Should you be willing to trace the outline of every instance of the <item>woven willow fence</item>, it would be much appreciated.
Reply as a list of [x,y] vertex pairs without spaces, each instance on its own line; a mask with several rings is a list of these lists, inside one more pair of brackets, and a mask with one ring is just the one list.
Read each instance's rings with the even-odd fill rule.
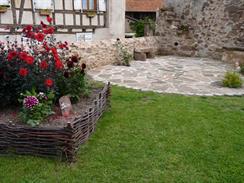
[[107,84],[97,96],[93,103],[89,106],[84,114],[77,118],[72,122],[67,124],[67,126],[63,128],[54,128],[48,127],[38,128],[26,127],[19,125],[4,124],[0,124],[0,154],[10,154],[31,155],[45,157],[52,157],[71,162],[75,161],[77,152],[80,145],[86,142],[94,131],[98,120],[109,105],[110,103],[109,99],[110,97],[110,84]]

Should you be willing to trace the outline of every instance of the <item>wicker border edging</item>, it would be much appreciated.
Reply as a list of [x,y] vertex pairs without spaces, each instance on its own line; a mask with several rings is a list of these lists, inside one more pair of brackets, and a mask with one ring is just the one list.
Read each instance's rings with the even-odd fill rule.
[[40,128],[24,127],[20,125],[0,124],[0,154],[8,154],[10,153],[22,155],[32,155],[44,157],[53,157],[70,162],[75,161],[77,152],[80,145],[86,142],[94,131],[96,127],[97,122],[103,113],[110,104],[109,97],[110,99],[110,84],[108,83],[98,95],[91,106],[87,110],[84,114],[77,118],[72,122],[67,124],[67,126],[63,128],[50,128],[44,127]]

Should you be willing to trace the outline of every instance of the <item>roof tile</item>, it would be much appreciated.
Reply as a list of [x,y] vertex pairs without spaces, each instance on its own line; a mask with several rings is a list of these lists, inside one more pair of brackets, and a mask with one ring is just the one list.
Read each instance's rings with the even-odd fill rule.
[[165,0],[126,0],[126,11],[129,12],[152,12],[156,11],[163,6],[163,1]]

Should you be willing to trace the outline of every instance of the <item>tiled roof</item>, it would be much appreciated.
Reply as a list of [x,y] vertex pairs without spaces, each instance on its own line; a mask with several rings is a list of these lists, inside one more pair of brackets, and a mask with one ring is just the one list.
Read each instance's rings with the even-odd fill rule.
[[165,0],[126,0],[126,11],[129,12],[152,12],[156,11],[163,6],[163,1]]

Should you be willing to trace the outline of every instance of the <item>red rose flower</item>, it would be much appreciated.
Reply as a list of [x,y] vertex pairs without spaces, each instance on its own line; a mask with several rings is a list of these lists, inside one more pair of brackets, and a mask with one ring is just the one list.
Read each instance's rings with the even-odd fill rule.
[[46,34],[53,34],[55,30],[54,27],[48,27],[50,28],[43,29],[43,33]]
[[47,16],[46,20],[50,23],[54,20],[49,16]]
[[48,32],[49,30],[49,34],[53,34],[55,30],[55,28],[53,27],[49,27]]
[[52,87],[53,85],[53,80],[49,78],[50,79],[46,79],[45,81],[45,85],[48,87]]
[[40,64],[40,68],[43,70],[47,69],[48,68],[48,64],[44,59]]
[[54,47],[52,47],[51,50],[54,56],[58,54],[57,51],[58,50]]
[[33,56],[29,56],[29,55],[25,58],[25,62],[29,65],[32,65],[34,62],[34,57]]
[[72,56],[71,58],[72,62],[77,63],[78,63],[78,57],[76,56]]
[[42,42],[44,40],[45,36],[45,35],[41,33],[37,33],[36,35],[35,33],[35,39],[40,42]]
[[23,77],[27,76],[28,74],[28,69],[24,68],[20,68],[19,71],[19,75]]
[[27,56],[28,56],[26,52],[20,52],[19,54],[19,58],[22,60],[26,60]]
[[32,32],[27,32],[26,35],[26,37],[34,39],[32,38],[35,38],[35,34]]
[[55,61],[55,68],[59,70],[63,69],[64,65],[63,64],[60,60],[56,60],[58,61]]
[[32,31],[33,30],[33,26],[32,25],[28,25],[24,28],[28,31]]
[[47,44],[48,43],[44,41],[43,44],[43,46],[48,53],[50,50],[50,49]]
[[81,74],[85,75],[83,74],[85,74],[86,64],[83,63],[81,66]]
[[65,45],[64,44],[60,44],[58,45],[60,49],[64,49],[65,47]]
[[67,64],[68,69],[69,68],[73,68],[74,66],[74,62],[72,61],[68,61]]
[[87,68],[85,67],[87,67],[85,63],[82,63],[81,67],[83,70]]
[[42,21],[41,20],[41,24],[43,28],[47,28],[47,25]]
[[22,32],[27,33],[27,32],[31,32],[33,29],[34,28],[30,25],[28,25],[24,27]]
[[8,61],[10,61],[17,56],[17,52],[15,51],[11,51],[9,52],[7,57]]

